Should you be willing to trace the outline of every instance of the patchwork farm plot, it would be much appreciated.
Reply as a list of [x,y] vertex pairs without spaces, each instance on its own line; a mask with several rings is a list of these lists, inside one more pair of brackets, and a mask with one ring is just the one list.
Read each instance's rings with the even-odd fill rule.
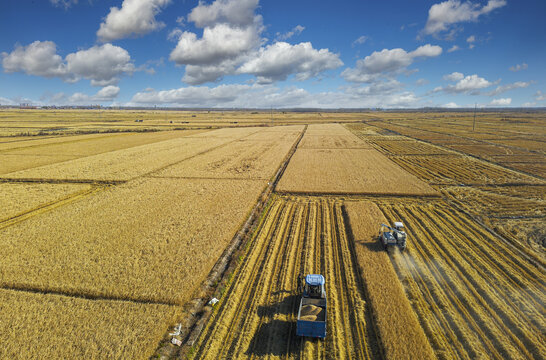
[[[62,111],[59,118],[71,135],[58,136],[60,124],[30,121],[36,113],[24,112],[28,123],[14,124],[9,113],[0,116],[0,122],[13,125],[3,133],[13,135],[15,127],[40,129],[42,137],[0,136],[0,336],[6,344],[0,348],[0,358],[151,358],[428,359],[546,359],[546,290],[544,229],[546,181],[539,171],[543,163],[530,161],[544,156],[540,146],[544,134],[530,132],[544,121],[529,114],[512,129],[489,113],[478,120],[479,131],[470,133],[468,115],[375,113],[371,114],[278,114],[285,126],[272,126],[270,113],[172,112],[171,121],[183,123],[186,130],[127,133],[76,134],[80,131],[148,126],[154,130],[174,128],[161,112],[119,112],[69,123]],[[324,313],[328,332],[324,341],[296,336],[301,274],[324,274],[328,305]],[[378,239],[380,225],[403,221],[408,235],[407,250],[385,249]],[[145,125],[130,123],[135,115],[146,117]],[[187,130],[205,125],[223,128]],[[206,303],[214,296],[220,301],[213,305]]]

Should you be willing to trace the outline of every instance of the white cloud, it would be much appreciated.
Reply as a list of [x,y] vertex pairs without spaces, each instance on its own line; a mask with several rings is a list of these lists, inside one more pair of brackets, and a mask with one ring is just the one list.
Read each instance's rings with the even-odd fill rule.
[[532,84],[534,82],[530,81],[526,82],[519,81],[514,83],[499,86],[495,89],[489,92],[485,93],[485,95],[490,96],[495,96],[502,93],[515,89],[521,88],[525,88]]
[[167,39],[171,41],[177,42],[180,38],[182,36],[183,32],[182,30],[178,28],[173,28],[175,29],[171,30],[167,36]]
[[188,21],[194,22],[197,27],[202,28],[213,26],[218,23],[227,23],[239,27],[243,27],[252,26],[256,21],[254,12],[258,4],[258,0],[217,0],[208,6],[200,1],[198,6],[193,9],[188,16]]
[[473,43],[477,40],[476,39],[474,35],[472,35],[470,36],[466,39],[467,44],[468,43]]
[[16,103],[12,100],[7,98],[1,97],[0,98],[0,105],[15,105]]
[[418,79],[415,83],[417,84],[415,85],[421,86],[429,84],[430,82],[429,80],[422,78]]
[[449,102],[449,103],[442,105],[442,107],[447,108],[459,108],[460,106],[454,102]]
[[95,96],[96,99],[107,100],[111,100],[117,97],[120,91],[120,88],[116,86],[109,85],[99,90]]
[[250,53],[258,50],[263,41],[260,35],[263,30],[262,17],[254,13],[258,4],[258,0],[217,0],[208,5],[201,3],[191,11],[187,18],[189,22],[194,22],[196,27],[203,28],[203,36],[199,39],[197,34],[188,31],[180,33],[177,45],[170,55],[170,60],[179,65],[187,65],[183,81],[193,85],[221,79],[224,75],[233,74],[238,66],[246,60]]
[[[185,65],[185,73],[182,80],[188,84],[195,85],[216,81],[227,75],[248,74],[255,75],[262,84],[285,79],[294,73],[296,80],[305,80],[322,72],[342,65],[339,55],[331,53],[328,49],[314,49],[310,43],[303,43],[292,45],[285,42],[276,42],[266,47],[261,46],[268,40],[261,37],[264,28],[262,17],[254,13],[258,5],[258,0],[217,0],[209,5],[200,2],[186,18],[204,31],[201,37],[191,31],[179,32],[172,35],[178,37],[178,42],[169,59],[179,65]],[[291,32],[279,36],[288,38],[302,32],[305,28],[299,24]]]
[[36,41],[27,46],[18,46],[10,53],[2,53],[2,64],[5,72],[9,73],[21,71],[27,74],[49,78],[58,77],[67,82],[75,82],[83,78],[90,80],[93,86],[103,86],[115,84],[119,81],[119,76],[132,73],[137,70],[131,60],[129,53],[123,48],[109,44],[94,46],[88,49],[68,54],[64,60],[56,52],[56,44],[50,41]]
[[92,86],[102,86],[111,85],[117,83],[121,74],[131,74],[136,70],[128,52],[123,48],[109,44],[105,44],[100,46],[94,46],[86,50],[81,50],[75,53],[69,54],[66,57],[67,68],[68,72],[80,77],[91,80]]
[[461,80],[464,78],[464,74],[457,72],[453,72],[453,73],[446,75],[442,76],[444,80],[453,81],[453,82]]
[[462,2],[459,0],[449,0],[432,5],[429,11],[427,22],[425,27],[422,32],[427,35],[437,34],[441,32],[446,31],[453,25],[458,23],[465,22],[476,21],[482,15],[487,14],[496,9],[506,5],[506,0],[489,0],[487,4],[483,6],[468,1]]
[[526,70],[528,67],[529,66],[525,63],[521,63],[523,64],[518,64],[509,68],[510,71],[517,72],[522,70]]
[[227,24],[218,24],[213,27],[208,27],[204,29],[202,38],[198,39],[196,34],[189,32],[183,32],[180,37],[177,45],[170,55],[170,60],[180,64],[203,65],[213,64],[238,57],[241,53],[246,52],[260,44],[260,40],[259,35],[254,27],[250,26],[245,28],[233,27]]
[[60,105],[90,105],[94,103],[98,103],[111,102],[119,95],[120,89],[119,87],[110,85],[103,88],[99,90],[96,94],[92,95],[88,95],[80,92],[77,92],[69,96],[63,93],[59,93],[55,94],[47,99],[49,104]]
[[526,102],[522,104],[522,107],[532,107],[536,106],[536,102]]
[[315,50],[309,42],[292,45],[285,42],[277,42],[273,44],[261,49],[257,55],[242,65],[238,70],[239,73],[253,74],[258,77],[259,81],[267,83],[279,80],[284,80],[291,74],[296,73],[296,80],[305,80],[317,75],[325,70],[334,69],[344,64],[339,58],[339,55],[332,53],[327,49]]
[[106,42],[124,38],[131,36],[140,36],[159,29],[165,26],[164,23],[156,21],[155,16],[160,12],[162,8],[169,4],[171,0],[124,0],[122,4],[121,9],[116,7],[111,7],[109,13],[105,19],[100,25],[97,36],[101,42]]
[[354,41],[353,41],[352,45],[353,47],[360,44],[364,44],[368,39],[370,37],[363,35],[359,37]]
[[499,99],[495,99],[491,101],[489,105],[494,106],[507,106],[511,104],[512,99],[510,98],[501,98]]
[[258,84],[248,85],[220,85],[215,87],[201,86],[158,91],[150,89],[135,94],[128,105],[146,105],[157,104],[181,106],[218,107],[264,108],[275,107],[333,108],[394,107],[418,107],[420,99],[411,92],[396,92],[400,85],[396,82],[388,82],[381,85],[374,85],[366,87],[348,87],[345,91],[310,93],[305,89],[294,87],[280,89],[272,85],[262,85]]
[[443,79],[457,83],[449,85],[442,87],[437,87],[430,92],[435,93],[443,91],[447,93],[470,93],[471,95],[475,95],[479,94],[479,90],[485,88],[492,86],[496,83],[491,82],[483,78],[478,76],[477,74],[466,76],[464,74],[457,72],[452,73],[444,76]]
[[411,52],[407,52],[401,48],[389,49],[384,49],[381,51],[377,51],[368,56],[363,59],[358,60],[355,68],[349,68],[343,71],[342,75],[347,81],[354,82],[370,82],[374,81],[381,76],[397,74],[403,72],[410,65],[414,62],[415,58],[422,57],[436,57],[442,53],[442,47],[426,44]]
[[471,92],[491,86],[493,84],[485,79],[480,77],[476,74],[467,76],[460,80],[454,85],[450,85],[445,88],[446,92],[457,93],[464,93]]
[[538,101],[542,101],[546,100],[546,95],[545,93],[541,93],[543,92],[539,90],[535,93],[535,100]]
[[73,5],[77,4],[78,2],[78,0],[50,0],[50,3],[58,7],[63,7],[66,9],[67,9]]
[[28,74],[50,78],[53,77],[63,77],[66,73],[66,67],[61,56],[56,53],[56,44],[51,41],[36,41],[26,46],[16,45],[15,49],[10,53],[2,52],[2,64],[5,72],[10,73],[20,71],[24,72]]
[[449,49],[446,51],[449,53],[460,50],[460,47],[458,45],[454,45]]
[[305,28],[304,26],[298,25],[288,32],[283,34],[277,33],[276,35],[278,40],[286,40],[298,35],[302,33]]

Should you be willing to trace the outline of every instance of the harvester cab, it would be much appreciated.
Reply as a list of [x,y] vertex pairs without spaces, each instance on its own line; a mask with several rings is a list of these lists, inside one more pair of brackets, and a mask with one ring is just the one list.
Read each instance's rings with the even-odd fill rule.
[[[382,241],[383,245],[386,250],[391,246],[396,246],[402,251],[404,251],[406,247],[407,234],[404,230],[404,224],[401,222],[395,222],[393,227],[383,224],[381,224],[380,237],[381,242]],[[383,231],[386,229],[391,231]]]
[[310,274],[305,277],[305,283],[303,289],[303,297],[318,298],[326,298],[325,287],[324,289],[325,280],[322,275],[314,274]]

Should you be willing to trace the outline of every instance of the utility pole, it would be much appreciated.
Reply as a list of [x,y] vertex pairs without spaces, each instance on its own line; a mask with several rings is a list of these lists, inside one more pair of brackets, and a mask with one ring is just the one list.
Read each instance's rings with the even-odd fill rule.
[[476,117],[477,103],[475,103],[474,119],[473,122],[473,132],[475,131]]

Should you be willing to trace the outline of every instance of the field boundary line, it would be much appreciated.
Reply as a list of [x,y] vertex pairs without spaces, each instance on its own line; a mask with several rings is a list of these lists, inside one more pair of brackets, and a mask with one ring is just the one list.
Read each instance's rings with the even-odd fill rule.
[[71,298],[75,298],[92,301],[112,301],[125,302],[139,304],[155,305],[178,306],[178,304],[174,302],[165,302],[154,300],[142,299],[134,298],[114,297],[98,295],[86,294],[75,292],[67,292],[43,289],[23,286],[19,286],[1,285],[0,289],[45,295],[56,295]]
[[387,193],[365,192],[321,192],[299,191],[277,191],[278,195],[289,196],[309,196],[316,197],[333,196],[338,197],[343,196],[358,197],[362,196],[371,197],[393,197],[416,198],[437,199],[441,199],[443,195],[439,194],[405,194]]
[[89,189],[83,190],[76,193],[71,194],[59,200],[55,200],[29,210],[23,212],[4,220],[0,221],[0,230],[16,224],[23,221],[35,216],[52,210],[62,206],[82,199],[99,192],[105,189],[105,186],[94,186]]
[[103,185],[117,185],[122,184],[128,182],[125,180],[103,180],[81,179],[57,179],[35,178],[12,178],[0,177],[0,183],[37,183],[60,184],[80,184]]
[[155,176],[151,175],[146,177],[151,178],[159,179],[182,180],[238,180],[249,181],[247,180],[254,181],[265,181],[269,179],[267,178],[263,178],[253,177],[249,178],[237,177],[210,177],[188,176]]

